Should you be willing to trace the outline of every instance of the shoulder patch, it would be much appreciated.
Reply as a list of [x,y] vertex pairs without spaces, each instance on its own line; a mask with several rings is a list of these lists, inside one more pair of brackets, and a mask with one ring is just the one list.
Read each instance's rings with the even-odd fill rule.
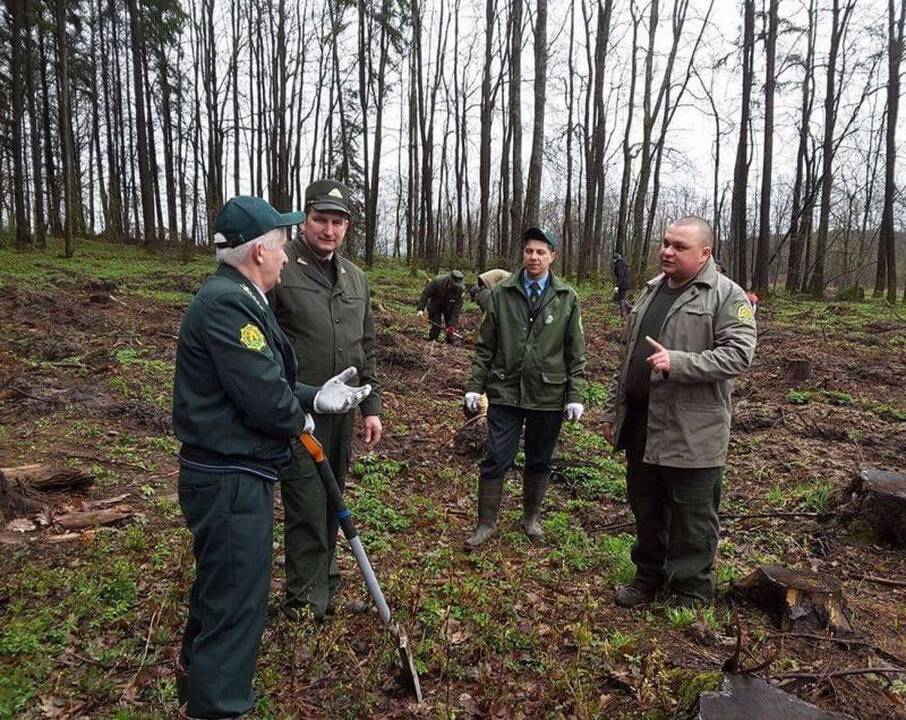
[[754,322],[754,315],[751,306],[747,303],[738,303],[736,310],[736,315],[739,321],[751,324]]
[[249,323],[242,327],[240,331],[240,342],[248,349],[256,351],[263,351],[267,346],[265,338],[260,329],[256,325]]

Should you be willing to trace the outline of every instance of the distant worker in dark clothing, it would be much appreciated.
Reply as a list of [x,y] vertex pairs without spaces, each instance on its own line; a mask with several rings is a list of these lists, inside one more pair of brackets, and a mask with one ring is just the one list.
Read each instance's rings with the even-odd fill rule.
[[612,271],[614,278],[614,294],[613,299],[618,305],[621,317],[624,319],[628,316],[631,308],[630,304],[626,298],[630,288],[630,279],[628,267],[624,259],[621,254],[617,253],[613,255],[612,266]]
[[431,324],[429,335],[430,340],[437,340],[443,329],[448,344],[453,344],[456,334],[456,329],[463,302],[464,282],[464,274],[457,269],[450,272],[439,274],[425,286],[417,306],[417,313],[419,317],[424,317],[426,312]]
[[469,293],[470,297],[480,308],[482,312],[486,313],[490,304],[490,293],[492,288],[499,282],[509,277],[511,273],[503,269],[492,269],[478,275],[476,283],[470,288]]

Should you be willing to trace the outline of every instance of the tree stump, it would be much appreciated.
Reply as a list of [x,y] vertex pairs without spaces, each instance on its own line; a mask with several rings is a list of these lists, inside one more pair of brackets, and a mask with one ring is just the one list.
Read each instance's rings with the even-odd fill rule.
[[720,691],[703,693],[699,697],[699,710],[696,720],[738,720],[742,717],[751,720],[847,720],[849,716],[823,710],[768,684],[764,679],[751,675],[726,674]]
[[901,547],[906,547],[906,474],[871,469],[861,472],[861,502],[859,508],[859,514],[875,531],[881,537]]
[[772,565],[761,567],[735,584],[736,592],[751,601],[771,615],[783,631],[810,632],[817,630],[830,629],[834,635],[847,635],[853,632],[843,594],[841,581],[832,576],[808,571],[788,569],[781,566]]
[[811,379],[812,375],[811,363],[808,359],[800,358],[787,358],[785,361],[785,374],[788,380],[792,381],[799,382]]

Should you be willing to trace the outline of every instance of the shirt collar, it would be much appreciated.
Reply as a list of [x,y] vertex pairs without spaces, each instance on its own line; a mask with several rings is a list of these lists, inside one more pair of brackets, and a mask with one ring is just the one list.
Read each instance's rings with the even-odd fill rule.
[[531,290],[530,287],[533,282],[537,282],[540,287],[542,293],[543,293],[550,279],[550,271],[546,272],[542,277],[534,280],[530,279],[523,269],[522,278],[523,288],[527,296],[530,295]]

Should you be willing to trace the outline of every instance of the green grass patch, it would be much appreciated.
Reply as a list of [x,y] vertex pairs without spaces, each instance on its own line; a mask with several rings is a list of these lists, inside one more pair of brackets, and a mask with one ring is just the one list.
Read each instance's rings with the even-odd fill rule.
[[367,544],[370,550],[383,551],[390,549],[389,535],[410,527],[410,519],[400,510],[386,503],[384,499],[393,497],[391,483],[407,464],[380,458],[372,453],[361,457],[354,465],[353,472],[358,478],[355,490],[346,498],[357,524],[368,527]]

